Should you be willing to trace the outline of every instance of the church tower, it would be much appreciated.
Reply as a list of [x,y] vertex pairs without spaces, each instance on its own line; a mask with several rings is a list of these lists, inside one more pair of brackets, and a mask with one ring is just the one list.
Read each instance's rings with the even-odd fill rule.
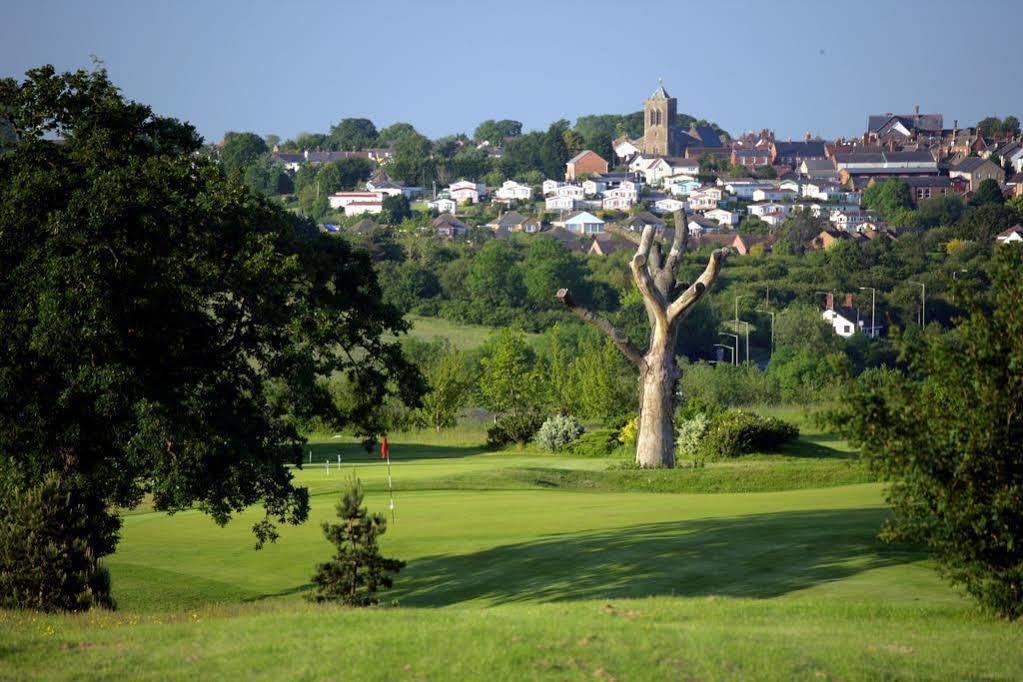
[[661,83],[656,91],[644,102],[644,136],[640,151],[645,155],[669,156],[675,153],[676,143],[675,123],[677,108],[677,100],[669,95]]

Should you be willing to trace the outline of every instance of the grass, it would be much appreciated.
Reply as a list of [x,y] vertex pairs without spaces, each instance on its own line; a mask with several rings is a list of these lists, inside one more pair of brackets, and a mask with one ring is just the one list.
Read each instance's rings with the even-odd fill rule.
[[303,601],[314,566],[330,554],[318,524],[329,519],[345,475],[354,469],[366,484],[369,508],[387,510],[387,467],[348,439],[318,438],[311,445],[315,461],[327,461],[342,452],[343,471],[317,464],[295,471],[299,481],[311,489],[311,521],[283,529],[278,543],[255,553],[250,528],[260,513],[251,509],[221,529],[195,510],[170,516],[142,509],[126,515],[119,551],[107,560],[120,610],[74,615],[44,615],[0,610],[0,679],[542,679],[794,679],[963,678],[1020,679],[1023,675],[1023,627],[984,616],[938,578],[928,560],[912,547],[881,544],[875,535],[887,513],[880,484],[868,482],[846,445],[815,429],[805,416],[788,414],[803,422],[804,436],[784,453],[762,453],[739,461],[665,472],[611,469],[607,460],[546,455],[528,449],[487,453],[477,426],[450,433],[392,434],[396,518],[381,542],[384,553],[409,562],[383,601],[400,605],[359,611],[311,605]]
[[[494,331],[491,327],[480,325],[459,323],[440,318],[409,315],[407,319],[412,323],[411,336],[428,341],[447,339],[456,350],[473,350],[482,346]],[[535,343],[542,335],[534,333],[525,333],[528,342]]]

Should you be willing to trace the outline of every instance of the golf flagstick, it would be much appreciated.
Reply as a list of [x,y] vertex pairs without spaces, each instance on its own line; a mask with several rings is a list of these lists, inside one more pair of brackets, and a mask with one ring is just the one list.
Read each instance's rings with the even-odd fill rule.
[[387,465],[387,475],[389,496],[390,500],[389,505],[392,515],[392,524],[395,520],[395,505],[394,503],[390,461],[388,443],[385,435],[381,444],[381,451],[382,457],[386,459]]

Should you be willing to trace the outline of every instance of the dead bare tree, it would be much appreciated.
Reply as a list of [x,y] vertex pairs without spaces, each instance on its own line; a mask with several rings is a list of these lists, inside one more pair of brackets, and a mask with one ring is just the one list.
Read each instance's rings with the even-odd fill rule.
[[674,357],[680,323],[717,278],[728,252],[727,248],[715,250],[700,277],[686,288],[677,281],[680,262],[689,242],[688,219],[685,211],[676,211],[674,236],[666,257],[662,254],[661,245],[652,226],[647,226],[641,235],[615,225],[607,226],[607,230],[638,245],[630,264],[633,280],[642,295],[651,327],[649,347],[644,352],[631,343],[625,333],[616,327],[607,319],[588,310],[576,302],[567,289],[558,290],[557,297],[572,313],[603,331],[640,371],[640,411],[636,462],[643,468],[674,467],[674,415],[676,386],[681,375]]

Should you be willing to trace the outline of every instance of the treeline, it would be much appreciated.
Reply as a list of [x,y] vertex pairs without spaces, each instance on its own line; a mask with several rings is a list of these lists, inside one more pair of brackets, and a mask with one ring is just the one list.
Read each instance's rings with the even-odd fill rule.
[[[283,142],[277,135],[260,136],[249,132],[228,132],[218,152],[227,170],[240,172],[249,186],[269,194],[301,193],[319,173],[311,168],[301,183],[270,155],[274,146],[283,151],[300,152],[304,150],[356,151],[387,147],[394,154],[385,167],[389,176],[410,186],[431,187],[433,183],[444,184],[463,178],[485,182],[488,186],[498,186],[508,178],[535,185],[547,178],[562,179],[568,159],[584,149],[591,149],[613,164],[613,140],[623,134],[634,138],[643,134],[643,113],[635,112],[627,115],[612,114],[581,116],[574,125],[563,119],[551,123],[546,130],[523,132],[523,123],[508,119],[482,121],[471,136],[461,133],[430,140],[408,123],[397,123],[379,130],[372,121],[364,118],[345,118],[325,133],[304,133]],[[321,182],[320,194],[351,188],[369,175],[369,160],[350,159],[338,163],[344,182]],[[676,124],[685,129],[693,125],[709,125],[726,139],[728,134],[714,123],[678,113]],[[490,153],[488,147],[501,147],[500,154]],[[319,172],[334,165],[326,164]],[[477,148],[482,141],[488,144]]]

